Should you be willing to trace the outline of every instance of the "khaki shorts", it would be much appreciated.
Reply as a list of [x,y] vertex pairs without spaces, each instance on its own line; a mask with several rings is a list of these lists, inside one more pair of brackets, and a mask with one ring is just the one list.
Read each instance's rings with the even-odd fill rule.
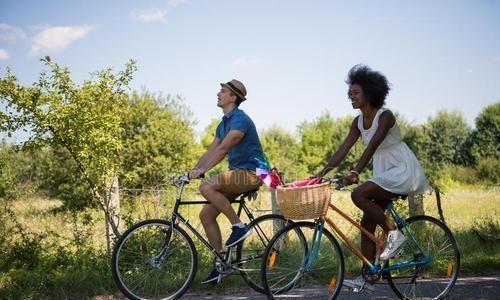
[[258,177],[255,172],[250,170],[244,169],[234,169],[214,176],[208,179],[205,183],[215,186],[216,190],[224,194],[229,200],[233,200],[243,193],[258,189],[262,185],[262,181]]

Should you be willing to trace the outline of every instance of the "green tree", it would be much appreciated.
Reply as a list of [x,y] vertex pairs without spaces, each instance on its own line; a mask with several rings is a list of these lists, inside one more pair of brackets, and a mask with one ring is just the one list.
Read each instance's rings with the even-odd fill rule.
[[9,162],[10,150],[6,144],[2,143],[0,145],[0,199],[8,199],[13,198],[15,191],[15,185],[13,176],[10,167],[8,163]]
[[69,70],[53,63],[48,56],[41,60],[49,70],[41,73],[39,80],[30,87],[25,87],[20,84],[15,76],[8,69],[6,75],[0,79],[0,101],[8,107],[7,113],[3,113],[1,119],[3,128],[11,131],[16,129],[30,127],[33,137],[24,145],[37,147],[44,145],[59,146],[64,148],[74,160],[80,172],[88,183],[96,202],[103,210],[107,220],[111,221],[111,227],[116,237],[120,235],[115,219],[115,214],[110,206],[108,195],[112,181],[115,177],[121,164],[121,152],[123,148],[122,130],[122,124],[128,112],[128,105],[126,89],[136,68],[133,60],[126,65],[126,69],[115,75],[110,68],[94,73],[91,79],[84,82],[82,86],[78,86],[71,80]]
[[304,165],[300,163],[299,158],[300,153],[299,144],[295,136],[284,129],[275,124],[269,128],[261,131],[260,138],[264,151],[267,156],[272,167],[277,167],[279,171],[284,172],[285,176],[285,180],[290,181],[301,179],[308,175],[309,175]]
[[197,157],[201,151],[201,146],[195,142],[194,133],[191,127],[191,112],[181,104],[182,99],[169,96],[155,96],[146,92],[138,93],[134,92],[129,96],[130,110],[124,121],[122,160],[122,178],[127,187],[141,188],[147,186],[154,186],[165,180],[166,175],[173,172],[177,173],[186,171],[193,166]]
[[[300,159],[307,169],[310,174],[317,172],[326,164],[331,156],[338,148],[347,136],[353,120],[351,116],[337,119],[333,119],[329,113],[324,113],[311,122],[305,121],[298,126],[300,141]],[[344,160],[335,172],[342,174],[346,173],[360,158],[365,147],[360,138],[350,151]],[[371,163],[363,173],[362,179],[371,175]]]
[[500,159],[500,102],[498,102],[493,104],[486,106],[475,119],[475,128],[471,138],[472,141],[471,152],[472,157],[477,161],[485,157],[490,157]]
[[471,133],[471,129],[460,111],[455,111],[449,112],[445,110],[438,112],[437,116],[429,118],[423,133],[428,135],[425,146],[427,150],[427,158],[429,162],[434,168],[441,169],[443,166],[453,164],[465,164],[468,162],[467,155],[467,139]]

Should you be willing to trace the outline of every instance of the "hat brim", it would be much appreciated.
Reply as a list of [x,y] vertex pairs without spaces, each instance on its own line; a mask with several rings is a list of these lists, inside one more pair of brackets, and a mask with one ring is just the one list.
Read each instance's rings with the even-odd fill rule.
[[224,87],[228,88],[230,90],[235,94],[243,101],[247,100],[246,98],[237,91],[235,90],[230,86],[225,83],[220,83],[221,86]]

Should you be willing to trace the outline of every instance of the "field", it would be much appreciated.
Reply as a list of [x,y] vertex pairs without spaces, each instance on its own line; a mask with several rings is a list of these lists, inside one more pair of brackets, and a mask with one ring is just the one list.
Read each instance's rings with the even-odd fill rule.
[[[0,298],[11,299],[61,299],[65,298],[78,299],[90,298],[96,295],[107,295],[117,293],[109,269],[109,258],[106,247],[105,230],[102,214],[98,209],[90,209],[77,213],[68,213],[60,209],[61,201],[39,197],[33,197],[7,203],[2,206],[0,218],[0,250],[3,254],[0,258]],[[481,189],[477,187],[461,187],[452,189],[442,196],[442,202],[445,220],[458,241],[462,262],[461,275],[498,273],[500,269],[500,198],[498,188]],[[156,217],[165,218],[171,206],[173,192],[147,192],[140,195],[138,191],[124,191],[122,195],[122,212],[125,217],[122,223],[122,228],[139,220]],[[344,211],[359,221],[361,214],[351,202],[348,192],[334,192],[333,201]],[[200,262],[197,276],[193,289],[202,289],[200,281],[211,267],[211,259],[206,251],[197,243]],[[261,215],[270,205],[270,192],[263,190],[256,201],[251,204]],[[344,249],[347,270],[350,275],[357,273],[362,263],[350,252]],[[425,213],[438,218],[435,195],[427,195],[424,200]],[[182,211],[191,217],[191,222],[202,232],[198,217],[200,206],[192,206]],[[243,281],[237,276],[231,276],[221,286],[213,287],[214,291],[240,286]],[[339,221],[340,227],[358,242],[356,231],[344,221]],[[228,236],[229,224],[224,216],[220,216],[223,230],[223,240]],[[400,202],[397,209],[407,216],[407,205]]]

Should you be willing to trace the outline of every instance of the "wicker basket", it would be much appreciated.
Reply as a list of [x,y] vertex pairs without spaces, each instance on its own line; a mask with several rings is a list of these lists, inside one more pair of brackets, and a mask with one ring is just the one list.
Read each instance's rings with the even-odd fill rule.
[[330,197],[331,193],[330,184],[328,182],[320,184],[298,187],[287,187],[277,186],[277,195],[276,200],[278,208],[286,218],[295,220],[314,219],[325,216],[328,210],[328,205],[330,201]]

